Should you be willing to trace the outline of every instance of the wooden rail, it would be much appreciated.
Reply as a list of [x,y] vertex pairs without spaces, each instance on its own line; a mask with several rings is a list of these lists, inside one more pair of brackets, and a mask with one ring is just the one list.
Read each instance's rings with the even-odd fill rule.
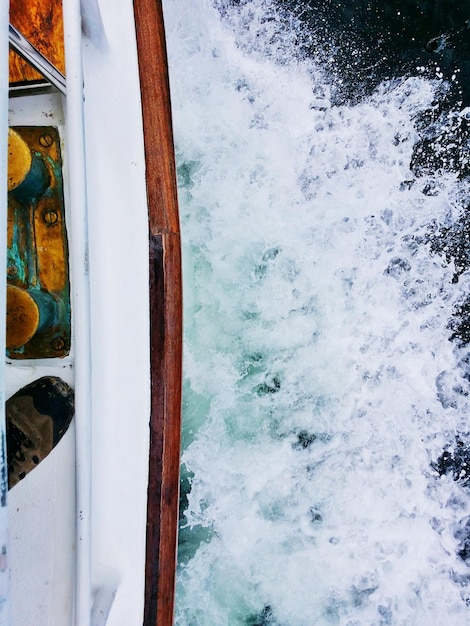
[[149,480],[147,526],[146,571],[144,626],[171,626],[173,621],[178,519],[181,412],[182,350],[182,310],[181,255],[174,150],[165,37],[161,0],[134,0],[134,6],[143,114],[147,193],[149,217],[150,319],[151,331],[151,403]]

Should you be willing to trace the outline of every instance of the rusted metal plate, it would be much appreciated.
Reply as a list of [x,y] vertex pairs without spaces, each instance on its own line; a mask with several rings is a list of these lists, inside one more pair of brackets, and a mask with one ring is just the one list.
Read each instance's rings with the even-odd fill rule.
[[[17,29],[65,75],[64,42],[62,4],[62,0],[10,0],[10,22]],[[9,84],[19,84],[39,81],[44,78],[16,53],[10,50],[9,61]]]
[[[71,336],[67,233],[65,225],[62,168],[59,133],[56,127],[15,127],[10,130],[9,155],[9,170],[15,172],[15,176],[9,176],[8,213],[7,282],[7,355],[13,359],[22,359],[63,357],[69,353]],[[25,155],[25,145],[30,150],[31,162]],[[30,164],[22,169],[23,160]],[[21,160],[20,166],[16,162],[17,158]]]

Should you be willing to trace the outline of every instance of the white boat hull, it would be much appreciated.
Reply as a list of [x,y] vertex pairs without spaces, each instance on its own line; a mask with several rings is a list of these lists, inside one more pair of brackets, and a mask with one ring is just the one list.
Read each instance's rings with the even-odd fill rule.
[[[96,625],[125,626],[143,623],[145,575],[150,398],[150,358],[148,270],[148,220],[140,91],[132,0],[101,0],[100,6],[103,28],[96,20],[89,29],[95,40],[83,38],[84,106],[84,135],[86,150],[86,192],[88,211],[91,353],[91,441],[91,504],[89,512],[76,509],[76,437],[81,424],[80,404],[74,424],[48,457],[10,492],[11,625],[18,626]],[[10,108],[9,125],[58,125],[64,141],[65,189],[75,174],[68,158],[67,103],[59,94],[14,98]],[[44,374],[59,375],[73,386],[77,386],[76,347],[73,343],[70,357],[37,362],[9,362],[5,389],[8,397],[20,387]],[[89,551],[91,588],[82,592],[82,602],[97,600],[94,608],[73,614],[77,592],[77,552],[75,520],[90,515],[91,530],[90,545],[77,547]],[[73,292],[77,258],[74,252],[73,206],[66,200],[67,223],[71,240],[71,287]],[[88,322],[77,316],[72,301],[72,328],[75,339],[80,325]],[[80,567],[88,567],[85,557]]]

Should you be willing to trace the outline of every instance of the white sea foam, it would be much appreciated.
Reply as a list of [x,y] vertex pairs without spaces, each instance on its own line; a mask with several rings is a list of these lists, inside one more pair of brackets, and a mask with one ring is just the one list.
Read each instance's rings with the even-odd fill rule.
[[[452,285],[454,268],[422,242],[431,222],[451,223],[461,211],[462,185],[453,175],[417,179],[410,169],[417,114],[433,105],[437,83],[418,77],[382,85],[373,96],[355,106],[331,107],[326,74],[311,62],[285,61],[295,34],[278,20],[263,21],[270,4],[258,0],[243,4],[223,22],[209,1],[165,0],[184,247],[185,327],[184,469],[193,477],[182,532],[176,621],[179,626],[228,626],[269,623],[285,626],[448,625],[464,626],[470,618],[464,579],[470,572],[458,555],[457,529],[470,513],[470,502],[466,490],[447,477],[438,478],[431,466],[457,431],[467,431],[468,400],[455,390],[463,381],[447,326],[453,307],[470,288],[467,275]],[[435,187],[434,195],[422,193],[429,184]]]

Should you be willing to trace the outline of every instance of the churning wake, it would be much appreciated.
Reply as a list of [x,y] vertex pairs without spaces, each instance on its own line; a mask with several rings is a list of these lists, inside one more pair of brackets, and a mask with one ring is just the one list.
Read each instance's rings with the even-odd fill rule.
[[422,70],[385,81],[354,103],[335,99],[338,78],[319,57],[293,54],[301,24],[269,1],[257,0],[216,6],[205,0],[164,0],[168,42],[184,249],[185,349],[183,484],[176,622],[180,626],[296,626],[463,625],[470,622],[470,495],[467,485],[470,370],[466,331],[466,299],[470,292],[465,221],[470,185],[457,166],[466,157],[460,131],[469,116],[463,105],[444,106],[452,85]]

